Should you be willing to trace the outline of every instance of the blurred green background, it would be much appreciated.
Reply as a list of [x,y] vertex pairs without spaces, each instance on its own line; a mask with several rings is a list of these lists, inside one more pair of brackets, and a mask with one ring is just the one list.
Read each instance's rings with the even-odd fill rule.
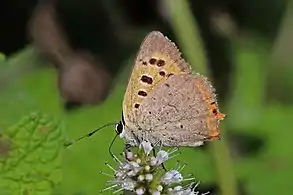
[[[167,165],[167,168],[175,167],[175,160],[188,163],[184,173],[194,173],[197,180],[202,181],[198,189],[202,192],[209,191],[213,194],[234,195],[290,194],[293,186],[293,151],[292,147],[293,107],[293,4],[289,1],[270,0],[240,1],[219,0],[195,1],[158,0],[154,1],[73,0],[13,1],[0,2],[0,12],[4,15],[0,19],[0,97],[0,133],[5,134],[9,127],[32,112],[37,111],[47,114],[63,122],[65,140],[74,139],[106,123],[120,120],[123,96],[134,59],[140,43],[148,32],[155,30],[161,31],[177,44],[186,59],[193,67],[194,71],[208,76],[216,86],[221,112],[226,113],[227,117],[221,124],[222,140],[193,149],[181,149],[182,154]],[[110,172],[104,164],[107,161],[115,166],[108,152],[109,145],[115,135],[114,127],[108,127],[91,138],[82,141],[67,149],[59,148],[62,155],[62,178],[60,183],[52,185],[54,195],[85,195],[96,194],[105,187],[105,183],[109,178],[98,173],[103,170]],[[118,140],[112,148],[117,155],[122,152],[123,144],[122,140]],[[7,158],[1,155],[2,147],[0,143],[0,158]],[[25,190],[15,194],[26,194]]]

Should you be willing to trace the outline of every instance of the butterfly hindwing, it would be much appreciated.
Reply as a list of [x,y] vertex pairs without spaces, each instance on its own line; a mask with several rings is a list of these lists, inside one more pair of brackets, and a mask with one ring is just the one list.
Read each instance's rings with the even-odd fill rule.
[[146,135],[151,143],[155,143],[161,140],[164,146],[195,146],[207,140],[219,139],[219,120],[222,115],[218,110],[216,99],[215,90],[206,78],[198,74],[182,74],[180,75],[174,75],[170,77],[165,81],[159,84],[150,94],[146,100],[142,102],[141,106],[137,114],[137,126],[140,127],[140,131],[135,131],[138,137]]

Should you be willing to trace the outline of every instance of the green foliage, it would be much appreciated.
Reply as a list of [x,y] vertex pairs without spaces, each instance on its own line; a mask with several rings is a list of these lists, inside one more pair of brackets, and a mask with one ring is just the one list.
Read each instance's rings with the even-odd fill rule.
[[5,55],[4,54],[0,52],[0,64],[5,61]]
[[[63,176],[60,185],[56,186],[60,180],[60,164],[58,164],[59,156],[54,160],[53,155],[59,154],[62,137],[57,123],[47,119],[48,122],[41,123],[42,115],[29,116],[13,128],[7,128],[13,122],[31,110],[40,110],[66,122],[68,139],[72,139],[84,134],[106,123],[120,120],[122,100],[133,56],[127,62],[123,62],[127,68],[122,72],[113,92],[102,105],[86,107],[68,113],[64,112],[56,86],[56,73],[43,62],[39,60],[31,49],[27,48],[21,53],[6,60],[4,65],[0,66],[0,82],[4,77],[7,84],[0,83],[0,129],[10,129],[0,139],[0,148],[5,148],[4,152],[0,151],[1,160],[8,158],[7,155],[16,153],[13,146],[17,146],[23,149],[16,155],[20,156],[41,143],[48,148],[48,154],[39,148],[30,153],[29,160],[35,160],[35,156],[46,156],[45,162],[35,167],[41,168],[41,173],[30,173],[29,165],[25,164],[21,167],[24,174],[29,174],[31,183],[27,182],[22,185],[15,185],[15,181],[20,180],[18,172],[8,172],[10,180],[5,179],[1,170],[0,175],[0,184],[5,183],[13,189],[18,189],[23,186],[27,189],[49,189],[55,186],[55,193],[67,195],[78,194],[97,194],[110,179],[98,173],[102,170],[107,170],[104,162],[112,160],[108,152],[108,147],[115,134],[113,127],[106,128],[91,138],[74,145],[64,151],[62,167]],[[256,36],[247,33],[245,37],[229,40],[233,42],[234,60],[233,69],[231,76],[229,98],[226,103],[220,102],[221,111],[227,114],[227,118],[222,123],[223,140],[213,145],[212,149],[208,150],[181,148],[182,155],[175,159],[188,163],[184,173],[193,172],[202,185],[211,184],[218,184],[225,195],[236,194],[234,190],[238,183],[242,184],[244,191],[252,195],[290,194],[292,189],[293,169],[292,131],[293,121],[293,106],[270,100],[267,94],[266,86],[269,81],[270,63],[270,44]],[[179,47],[193,66],[195,71],[207,72],[206,64],[200,43],[190,32],[198,30],[194,27],[181,28],[180,25],[188,25],[194,22],[180,22],[180,18],[176,17],[174,28],[179,41]],[[262,144],[259,149],[253,146],[251,154],[246,153],[236,150],[240,143],[233,143],[234,135],[244,135],[259,139]],[[278,90],[285,91],[285,95],[293,90],[291,76],[279,83],[286,83],[286,87],[279,86]],[[112,150],[117,156],[121,152],[122,140],[118,140],[114,145]],[[45,136],[37,130],[38,125],[45,126],[53,130]],[[186,6],[176,6],[189,17]],[[13,168],[12,163],[19,158],[15,157],[6,164]],[[175,161],[166,164],[167,168],[175,167]],[[279,75],[278,80],[270,81],[275,83],[282,79],[284,75]],[[279,65],[273,73],[278,73]],[[291,71],[282,74],[292,75]],[[29,145],[23,144],[29,141]],[[52,172],[54,176],[47,174]],[[189,37],[193,37],[192,41]]]
[[53,190],[61,181],[61,150],[64,142],[63,133],[58,121],[56,121],[47,116],[37,113],[33,113],[24,118],[1,134],[0,141],[0,194],[6,195],[23,194],[39,195],[52,194]]

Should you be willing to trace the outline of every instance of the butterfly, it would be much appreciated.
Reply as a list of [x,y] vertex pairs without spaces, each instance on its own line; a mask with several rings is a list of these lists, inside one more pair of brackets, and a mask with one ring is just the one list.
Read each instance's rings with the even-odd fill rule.
[[193,147],[202,145],[204,141],[211,140],[216,140],[220,138],[219,121],[225,118],[225,114],[220,113],[216,99],[215,90],[207,78],[199,74],[193,74],[190,66],[181,56],[180,52],[174,43],[172,42],[159,31],[153,31],[146,36],[141,45],[135,60],[133,68],[123,100],[122,117],[120,121],[116,126],[116,131],[118,135],[126,140],[126,143],[132,146],[138,146],[142,138],[147,140],[154,144],[160,142],[164,146],[186,146]]
[[[124,97],[123,103],[121,120],[117,123],[109,123],[75,140],[78,141],[85,137],[90,137],[99,130],[110,125],[116,125],[115,130],[118,136],[125,139],[128,146],[138,146],[143,139],[148,141],[153,145],[159,143],[163,146],[182,146],[195,147],[201,145],[206,141],[216,140],[220,139],[219,122],[225,118],[225,114],[222,114],[219,110],[216,98],[215,90],[207,78],[197,73],[193,74],[190,66],[181,56],[180,52],[174,43],[158,31],[153,31],[146,36],[141,45],[135,60],[133,68]],[[115,139],[114,138],[109,149],[110,154],[112,155],[110,149]],[[69,142],[66,146],[72,145],[74,142]]]

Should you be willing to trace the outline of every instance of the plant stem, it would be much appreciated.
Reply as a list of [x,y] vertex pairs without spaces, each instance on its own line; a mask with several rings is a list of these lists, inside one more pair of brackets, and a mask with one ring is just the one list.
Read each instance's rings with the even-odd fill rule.
[[[196,67],[196,71],[205,75],[210,76],[207,64],[207,60],[200,35],[197,25],[196,20],[194,19],[190,9],[189,8],[187,0],[166,0],[166,5],[168,10],[170,14],[170,21],[176,36],[177,36],[179,44],[186,55],[187,60],[195,67]],[[220,141],[211,143],[209,148],[212,155],[213,155],[214,161],[218,175],[218,180],[222,195],[237,195],[238,193],[236,180],[233,169],[233,163],[230,154],[227,141],[225,138]]]

